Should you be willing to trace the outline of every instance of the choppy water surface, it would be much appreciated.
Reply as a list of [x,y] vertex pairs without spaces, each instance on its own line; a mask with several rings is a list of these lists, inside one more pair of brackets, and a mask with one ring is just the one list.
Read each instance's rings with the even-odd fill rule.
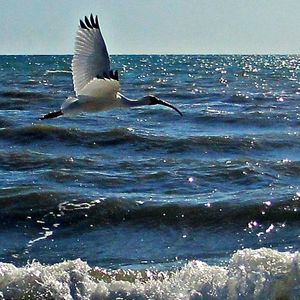
[[[185,114],[182,118],[173,111],[159,106],[85,114],[72,118],[61,118],[42,122],[37,119],[40,115],[60,107],[62,101],[73,93],[69,56],[0,56],[0,205],[0,274],[6,274],[11,282],[30,277],[24,267],[46,274],[51,267],[61,272],[54,281],[74,267],[79,272],[83,267],[83,280],[88,280],[91,270],[100,272],[77,298],[84,299],[93,295],[94,299],[115,299],[118,295],[126,299],[209,299],[253,299],[256,290],[258,299],[272,298],[281,293],[283,297],[295,299],[299,296],[299,258],[298,253],[300,242],[300,154],[300,101],[299,56],[124,56],[112,56],[114,68],[119,69],[122,92],[132,98],[152,93],[176,105]],[[69,280],[65,285],[70,291],[63,295],[59,289],[54,299],[75,299]],[[235,286],[232,282],[241,266],[245,267],[244,282],[237,280]],[[276,275],[281,270],[287,277],[265,277],[268,267],[273,268],[271,273]],[[150,287],[146,283],[146,268],[153,270]],[[250,276],[251,272],[260,274],[262,288],[255,287],[259,279]],[[10,293],[7,283],[0,280],[0,290]],[[124,282],[122,275],[128,268],[133,272]],[[44,298],[48,291],[45,283],[39,291]],[[258,256],[263,261],[270,261],[269,266],[259,265]],[[118,283],[121,287],[109,286],[110,282]],[[181,275],[189,282],[183,286]],[[180,288],[172,291],[172,282]],[[49,265],[45,268],[32,260]],[[32,290],[30,279],[24,280]],[[101,272],[108,272],[104,280]],[[128,283],[139,279],[137,284]],[[275,281],[279,278],[285,283]]]

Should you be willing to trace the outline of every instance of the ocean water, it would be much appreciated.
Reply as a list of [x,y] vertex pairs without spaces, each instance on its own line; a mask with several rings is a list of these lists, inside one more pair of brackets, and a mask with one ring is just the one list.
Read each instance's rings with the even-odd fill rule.
[[300,56],[259,56],[121,55],[112,57],[113,68],[119,70],[122,92],[131,98],[154,94],[178,107],[183,113],[183,118],[172,110],[158,106],[119,110],[39,121],[40,115],[59,108],[66,97],[73,95],[72,78],[70,68],[71,56],[0,56],[0,299],[250,299],[300,299],[300,132]]

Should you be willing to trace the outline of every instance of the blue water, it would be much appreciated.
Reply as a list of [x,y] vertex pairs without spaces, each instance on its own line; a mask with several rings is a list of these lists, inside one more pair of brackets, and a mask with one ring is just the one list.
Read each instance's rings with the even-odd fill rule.
[[300,241],[300,138],[300,85],[299,56],[221,56],[159,55],[155,56],[121,55],[112,57],[113,68],[119,70],[122,93],[132,98],[153,94],[173,104],[183,112],[183,117],[164,107],[155,106],[90,114],[39,121],[39,116],[60,107],[65,98],[73,94],[72,77],[70,70],[71,56],[0,56],[0,234],[0,261],[20,267],[33,260],[47,265],[80,258],[91,266],[117,270],[126,269],[143,270],[149,268],[166,271],[180,268],[190,261],[195,260],[223,267],[237,250],[266,248],[293,253],[299,249]]

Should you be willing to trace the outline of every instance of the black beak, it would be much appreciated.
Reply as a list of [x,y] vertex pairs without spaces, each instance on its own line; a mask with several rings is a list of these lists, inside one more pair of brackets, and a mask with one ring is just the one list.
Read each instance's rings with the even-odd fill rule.
[[157,99],[155,104],[160,104],[171,108],[178,112],[182,117],[183,115],[180,110],[179,110],[174,106],[167,102],[159,99]]

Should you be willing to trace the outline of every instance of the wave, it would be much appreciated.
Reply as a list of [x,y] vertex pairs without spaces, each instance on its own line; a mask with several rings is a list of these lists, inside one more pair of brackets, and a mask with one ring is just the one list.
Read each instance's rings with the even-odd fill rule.
[[150,226],[154,227],[163,225],[175,227],[183,227],[188,226],[192,228],[203,227],[203,226],[228,228],[237,227],[243,228],[249,226],[248,222],[255,222],[260,224],[272,222],[274,223],[299,222],[300,218],[300,210],[299,195],[291,196],[286,200],[282,200],[275,203],[268,201],[261,203],[240,203],[222,202],[198,204],[196,205],[180,203],[143,202],[141,199],[109,198],[104,198],[86,201],[86,200],[69,201],[70,196],[68,193],[31,191],[26,188],[17,188],[13,189],[7,189],[0,194],[0,199],[1,207],[0,216],[3,221],[2,225],[11,225],[18,221],[25,221],[28,225],[32,222],[33,227],[35,220],[42,220],[50,226],[59,219],[60,228],[70,226],[84,229],[89,228],[88,223],[97,226],[123,224],[140,224],[146,227]]
[[[8,120],[5,118],[0,117],[0,129],[3,129],[4,128],[13,126],[14,123],[13,122]],[[0,110],[1,108],[1,103],[0,105]]]
[[[18,99],[31,100],[36,99],[43,99],[47,97],[48,98],[47,94],[42,93],[38,92],[22,91],[3,91],[5,92],[0,92],[0,96],[1,98]],[[8,105],[9,103],[9,102],[7,103],[2,103]]]
[[300,293],[300,256],[299,252],[292,253],[286,252],[280,252],[265,248],[261,248],[256,250],[250,249],[239,250],[232,256],[227,266],[212,266],[200,261],[191,261],[181,268],[169,271],[141,270],[137,271],[120,269],[113,271],[97,267],[91,267],[85,262],[79,259],[51,265],[43,265],[37,262],[33,262],[19,268],[10,263],[0,263],[0,289],[3,299],[85,299],[99,300],[116,299],[159,299],[170,300],[189,299],[193,300],[208,299],[246,300],[255,299],[300,299]]
[[[254,180],[265,175],[274,179],[277,175],[284,176],[297,176],[300,171],[300,161],[284,159],[282,160],[269,160],[249,158],[240,158],[228,160],[221,159],[217,160],[199,160],[196,158],[181,158],[178,166],[178,159],[172,157],[165,159],[159,157],[147,158],[135,160],[122,159],[114,161],[107,161],[107,168],[113,168],[116,172],[117,170],[130,171],[135,170],[140,172],[140,179],[158,179],[170,177],[173,178],[170,168],[178,170],[182,172],[194,173],[196,177],[200,177],[207,180],[211,179],[217,181],[215,179],[234,182],[245,179],[243,175],[247,175],[247,179],[251,178]],[[49,170],[60,166],[60,169],[69,168],[72,162],[72,172],[80,177],[87,178],[89,175],[94,176],[95,171],[98,176],[102,174],[95,170],[97,167],[98,158],[86,156],[79,156],[74,160],[69,154],[63,155],[50,155],[47,153],[39,151],[25,150],[21,149],[17,151],[0,151],[0,169],[12,171],[18,171],[47,168]],[[160,168],[162,163],[165,168]],[[12,125],[5,123],[3,125]],[[61,171],[56,169],[56,172]]]
[[51,97],[47,94],[39,92],[24,91],[18,90],[20,91],[10,91],[0,92],[0,110],[24,110],[29,108],[27,107],[33,104],[38,104],[38,103],[41,99],[42,101],[49,100]]
[[[4,170],[13,171],[23,171],[37,169],[51,168],[55,168],[56,166],[60,166],[60,168],[68,168],[71,162],[75,162],[68,156],[64,156],[58,157],[39,152],[26,150],[22,150],[14,152],[0,151],[0,169]],[[75,167],[87,167],[89,164],[89,158],[84,158],[80,159],[76,159]]]
[[244,151],[262,150],[262,151],[294,148],[300,146],[300,140],[296,138],[299,134],[282,134],[272,133],[261,135],[250,135],[242,136],[238,135],[212,136],[207,135],[201,136],[191,136],[184,138],[137,133],[127,128],[116,128],[105,131],[98,132],[94,131],[87,131],[76,128],[67,128],[45,125],[32,125],[28,126],[11,128],[6,128],[0,131],[0,138],[10,140],[22,144],[29,144],[33,142],[44,143],[57,142],[88,147],[109,146],[121,144],[130,144],[139,148],[139,150],[160,149],[165,149],[172,152],[178,152],[196,150],[206,151],[207,150],[221,152],[233,152],[237,153]]
[[29,126],[3,129],[0,133],[0,137],[12,140],[21,143],[42,142],[47,142],[47,143],[59,141],[63,143],[76,143],[81,145],[95,147],[101,145],[102,146],[121,143],[127,143],[141,140],[138,135],[132,134],[131,131],[125,128],[115,129],[109,130],[105,132],[91,132],[73,128],[66,128],[44,125],[33,125]]
[[200,122],[204,124],[220,124],[231,125],[244,126],[245,128],[270,129],[278,128],[280,126],[289,124],[291,126],[296,126],[297,122],[296,118],[289,118],[290,112],[280,112],[272,113],[274,112],[254,111],[250,111],[246,113],[239,113],[241,114],[234,113],[230,113],[218,110],[210,110],[203,113],[193,113],[193,118],[196,122]]

